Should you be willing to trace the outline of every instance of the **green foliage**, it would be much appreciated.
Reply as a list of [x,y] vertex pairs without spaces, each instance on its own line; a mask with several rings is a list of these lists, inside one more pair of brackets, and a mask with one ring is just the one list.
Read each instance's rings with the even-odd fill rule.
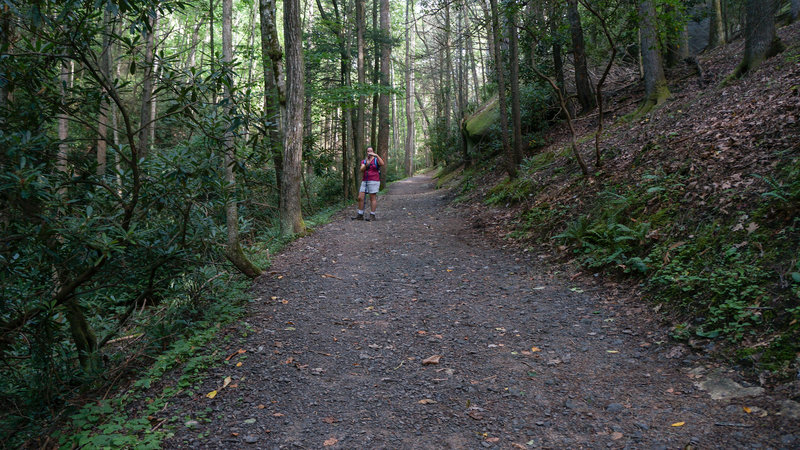
[[494,205],[505,204],[506,206],[519,203],[534,195],[535,191],[535,187],[531,179],[524,177],[518,177],[512,180],[507,178],[496,185],[489,191],[488,195],[484,201],[488,205]]

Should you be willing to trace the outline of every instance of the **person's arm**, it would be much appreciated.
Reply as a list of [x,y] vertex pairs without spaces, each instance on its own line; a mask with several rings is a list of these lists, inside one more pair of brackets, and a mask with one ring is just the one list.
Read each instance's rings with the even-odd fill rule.
[[375,157],[377,160],[379,165],[383,167],[385,166],[385,164],[381,157],[376,154],[375,153]]
[[362,173],[365,172],[366,168],[366,166],[363,161],[362,159],[362,164],[360,166],[360,170]]

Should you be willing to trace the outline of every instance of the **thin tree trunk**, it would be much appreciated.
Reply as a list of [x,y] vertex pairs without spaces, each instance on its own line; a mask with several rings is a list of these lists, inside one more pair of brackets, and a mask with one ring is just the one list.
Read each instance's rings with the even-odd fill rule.
[[[13,53],[13,46],[16,36],[16,29],[14,20],[14,16],[9,5],[5,4],[0,7],[0,48],[9,53]],[[12,97],[11,85],[8,83],[0,83],[0,127],[4,126],[6,122],[6,106]]]
[[[237,269],[250,278],[254,278],[261,274],[260,270],[245,256],[240,243],[238,225],[238,205],[236,193],[236,182],[234,168],[236,164],[234,131],[229,126],[223,136],[224,154],[224,167],[226,195],[226,202],[225,206],[226,216],[227,239],[225,251],[225,255]],[[229,83],[224,83],[224,95],[226,103],[226,115],[229,119],[234,114],[233,77],[232,6],[233,0],[222,0],[222,62],[226,76],[230,78]]]
[[411,27],[409,22],[410,16],[409,11],[414,9],[414,0],[408,0],[406,4],[406,23],[405,38],[406,42],[405,57],[405,75],[406,105],[405,109],[406,121],[405,160],[405,173],[407,177],[411,177],[414,172],[415,134],[414,109],[414,101],[413,94],[415,90],[414,79],[414,61],[413,56],[415,52],[416,45],[416,34],[412,37],[410,31]]
[[68,106],[67,101],[68,92],[72,89],[72,82],[74,71],[74,62],[71,60],[67,61],[62,61],[61,65],[60,82],[60,92],[62,103],[61,107],[62,111],[58,115],[58,136],[59,142],[56,169],[65,174],[68,170],[68,159],[69,145],[68,141],[69,133],[69,120],[66,111]]
[[[100,104],[100,109],[98,117],[98,140],[96,146],[97,169],[97,174],[101,176],[105,175],[107,163],[108,131],[111,111],[110,106],[107,96],[105,92]],[[112,59],[110,38],[111,34],[111,12],[106,8],[103,9],[103,28],[102,49],[99,68],[102,77],[106,80],[111,80],[111,63]]]
[[510,78],[510,85],[512,105],[512,119],[513,137],[512,154],[515,167],[519,165],[522,161],[522,130],[520,100],[519,73],[519,61],[517,20],[514,8],[509,8],[507,18],[509,38]]
[[301,171],[303,143],[304,69],[302,42],[302,29],[300,21],[300,7],[299,0],[284,0],[284,39],[286,51],[286,69],[287,117],[284,141],[283,178],[281,194],[283,198],[281,213],[281,235],[286,236],[304,232],[305,228],[302,216],[301,197]]
[[[371,114],[370,118],[371,122],[370,133],[370,146],[375,147],[377,146],[377,132],[379,95],[377,92],[373,94]],[[381,45],[376,39],[374,42],[374,67],[372,81],[373,85],[377,86],[380,82]],[[378,8],[379,0],[373,0],[373,21],[372,19],[373,30],[378,30],[379,26],[378,20]],[[377,37],[377,32],[373,34]]]
[[365,127],[365,117],[366,97],[363,92],[366,82],[365,51],[365,37],[364,37],[366,25],[365,10],[365,0],[355,0],[356,16],[356,33],[357,55],[357,77],[359,89],[358,103],[356,117],[356,123],[353,134],[354,144],[354,155],[352,168],[354,187],[356,184],[360,166],[359,161],[359,156],[365,149],[364,141]]
[[791,0],[790,3],[791,3],[790,10],[790,22],[794,22],[798,20],[799,17],[800,19],[800,0]]
[[499,44],[500,38],[499,17],[497,5],[497,0],[491,0],[491,12],[493,41],[495,46],[494,50],[496,73],[498,89],[501,135],[502,144],[505,161],[506,171],[511,179],[516,178],[517,174],[516,166],[512,149],[509,140],[508,119],[506,105],[504,72],[503,67]]
[[156,12],[153,12],[154,16],[149,18],[150,28],[147,32],[146,39],[144,61],[143,85],[141,97],[139,140],[139,157],[143,158],[147,156],[150,150],[151,143],[150,140],[151,132],[150,130],[153,125],[152,107],[155,72],[154,59],[155,47],[155,36],[158,23],[158,17]]
[[[382,36],[380,66],[380,75],[381,85],[385,90],[380,94],[378,118],[379,122],[378,127],[378,134],[377,153],[388,165],[389,128],[390,124],[389,95],[388,90],[391,86],[389,81],[391,58],[391,45],[389,41],[391,37],[391,31],[389,19],[389,0],[380,0],[380,28]],[[381,188],[385,187],[387,174],[387,171],[381,171]]]

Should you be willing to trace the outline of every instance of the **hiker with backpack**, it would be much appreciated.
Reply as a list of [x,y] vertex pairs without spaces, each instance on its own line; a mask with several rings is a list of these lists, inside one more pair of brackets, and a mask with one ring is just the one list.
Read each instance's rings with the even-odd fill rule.
[[[361,161],[360,171],[362,172],[362,181],[358,198],[358,206],[357,215],[351,218],[354,220],[364,220],[366,221],[375,220],[377,201],[376,195],[380,187],[381,168],[386,163],[374,152],[372,147],[367,147],[367,158]],[[364,210],[366,193],[370,194],[370,213],[366,216]]]

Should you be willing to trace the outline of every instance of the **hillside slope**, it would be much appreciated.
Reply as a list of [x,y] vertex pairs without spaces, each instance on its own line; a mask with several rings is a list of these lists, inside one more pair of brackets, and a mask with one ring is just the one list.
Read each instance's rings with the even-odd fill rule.
[[[471,215],[474,227],[533,258],[565,263],[572,276],[612,288],[621,287],[631,295],[640,297],[673,324],[673,337],[699,350],[719,350],[766,383],[796,378],[800,321],[800,221],[798,217],[800,201],[800,23],[778,30],[788,49],[743,79],[724,82],[741,58],[744,44],[741,40],[698,56],[699,67],[687,65],[667,72],[672,98],[642,119],[630,120],[643,94],[634,69],[618,68],[607,86],[606,127],[601,143],[602,165],[591,178],[583,178],[569,151],[569,134],[564,124],[547,131],[546,145],[528,154],[518,180],[508,181],[496,160],[465,170],[458,179],[461,194],[456,201]],[[579,146],[587,162],[593,162],[597,113],[576,120]]]

